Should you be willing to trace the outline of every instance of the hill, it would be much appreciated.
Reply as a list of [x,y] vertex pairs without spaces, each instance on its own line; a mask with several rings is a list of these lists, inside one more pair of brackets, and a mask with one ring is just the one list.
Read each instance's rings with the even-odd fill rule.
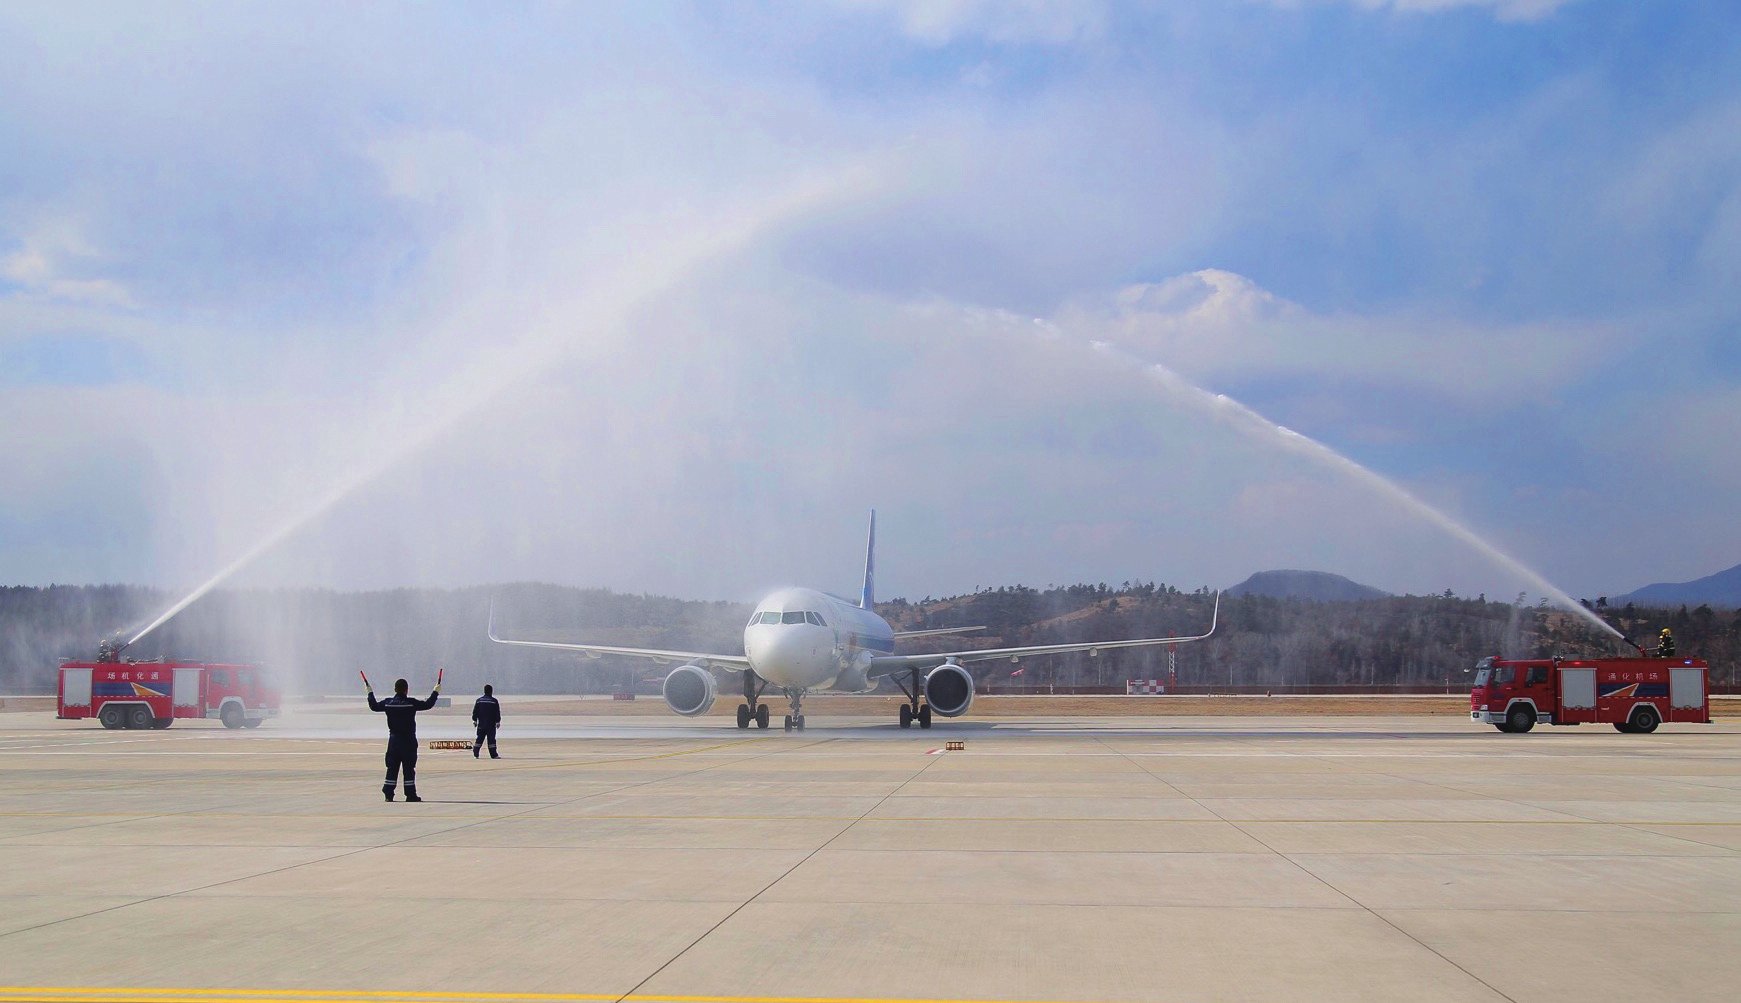
[[1390,594],[1356,582],[1342,576],[1326,572],[1295,570],[1273,570],[1255,573],[1243,582],[1227,590],[1229,596],[1254,595],[1285,599],[1302,599],[1314,601],[1339,602],[1384,598]]
[[1704,604],[1727,607],[1741,607],[1741,564],[1723,571],[1690,582],[1678,583],[1655,583],[1610,600],[1611,605],[1631,602],[1643,605],[1663,606],[1681,604]]

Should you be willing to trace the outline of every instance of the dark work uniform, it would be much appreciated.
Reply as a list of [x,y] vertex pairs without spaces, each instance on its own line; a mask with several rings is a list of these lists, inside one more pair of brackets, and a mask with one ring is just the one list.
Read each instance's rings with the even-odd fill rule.
[[1676,656],[1676,650],[1675,643],[1671,635],[1662,635],[1659,640],[1658,653],[1658,657],[1668,658],[1672,658]]
[[473,746],[474,758],[478,755],[480,748],[487,742],[491,758],[500,758],[497,752],[496,731],[501,719],[500,705],[493,695],[485,695],[479,697],[474,706],[472,718],[477,730],[477,736]]
[[425,701],[397,695],[378,702],[371,690],[368,695],[368,703],[371,710],[386,713],[390,734],[385,758],[386,772],[383,790],[390,795],[396,784],[401,766],[404,770],[404,786],[408,799],[415,796],[415,768],[418,754],[415,719],[415,713],[433,708],[437,700],[438,691],[433,692]]

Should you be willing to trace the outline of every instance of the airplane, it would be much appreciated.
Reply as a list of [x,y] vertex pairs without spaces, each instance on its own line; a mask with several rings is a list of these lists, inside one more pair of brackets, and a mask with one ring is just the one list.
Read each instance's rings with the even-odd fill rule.
[[682,663],[663,679],[662,694],[671,711],[687,717],[708,714],[719,695],[713,668],[742,673],[744,702],[737,708],[737,728],[770,727],[769,708],[760,698],[769,686],[779,689],[790,702],[784,730],[805,730],[802,697],[817,691],[860,693],[872,691],[882,676],[891,676],[908,699],[899,707],[899,727],[931,728],[934,715],[952,719],[968,712],[974,696],[974,681],[965,664],[988,660],[1016,661],[1029,656],[1184,643],[1206,639],[1216,631],[1220,595],[1218,591],[1209,631],[1197,636],[1082,642],[902,655],[894,654],[895,642],[906,638],[970,632],[983,628],[966,627],[897,632],[874,609],[874,584],[876,520],[872,510],[862,592],[856,603],[810,588],[784,588],[759,600],[744,630],[744,652],[742,656],[591,644],[512,639],[495,636],[493,604],[487,636],[499,644],[570,651],[596,658],[607,654],[644,658],[660,664]]

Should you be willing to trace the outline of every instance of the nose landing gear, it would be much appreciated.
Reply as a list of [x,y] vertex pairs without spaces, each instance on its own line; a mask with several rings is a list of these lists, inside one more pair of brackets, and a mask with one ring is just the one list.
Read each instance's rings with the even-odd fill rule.
[[789,689],[785,691],[791,705],[791,713],[785,716],[784,727],[788,733],[794,730],[803,731],[805,727],[805,720],[801,710],[801,699],[804,691],[800,689]]

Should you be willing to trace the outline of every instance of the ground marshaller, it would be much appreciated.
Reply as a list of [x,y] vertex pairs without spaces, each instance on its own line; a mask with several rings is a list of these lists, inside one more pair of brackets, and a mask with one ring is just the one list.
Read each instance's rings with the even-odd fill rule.
[[415,787],[415,770],[418,753],[415,718],[416,712],[432,709],[436,704],[441,684],[439,671],[435,688],[426,700],[416,700],[408,697],[408,681],[402,678],[394,682],[395,695],[383,701],[377,701],[365,674],[363,680],[367,689],[368,704],[371,710],[386,713],[390,733],[385,757],[386,773],[382,790],[386,801],[393,802],[399,771],[403,766],[405,795],[408,802],[421,802]]

